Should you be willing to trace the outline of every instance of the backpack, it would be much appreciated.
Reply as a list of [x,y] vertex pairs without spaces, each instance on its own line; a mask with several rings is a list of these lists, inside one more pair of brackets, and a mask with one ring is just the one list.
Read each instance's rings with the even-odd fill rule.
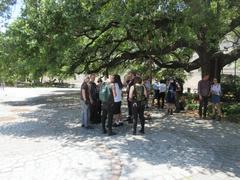
[[141,85],[140,86],[134,85],[134,93],[133,91],[134,98],[133,96],[134,101],[140,102],[145,101],[146,97],[145,99],[144,91],[144,87],[145,86]]
[[107,102],[108,102],[109,99],[111,95],[111,91],[109,86],[105,81],[101,86],[99,92],[99,97],[100,101],[104,103]]

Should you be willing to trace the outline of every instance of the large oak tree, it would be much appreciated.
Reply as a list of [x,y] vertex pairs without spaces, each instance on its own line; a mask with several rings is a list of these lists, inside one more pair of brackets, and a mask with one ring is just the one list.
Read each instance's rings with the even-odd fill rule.
[[[40,0],[36,1],[30,0],[25,0],[26,8],[20,18],[13,23],[6,34],[6,37],[13,40],[9,43],[17,48],[15,52],[10,53],[10,57],[14,54],[15,61],[18,63],[24,63],[28,69],[24,68],[26,72],[36,73],[37,72],[41,75],[45,73],[54,75],[69,74],[85,72],[99,72],[111,68],[116,68],[119,64],[127,66],[131,62],[145,63],[150,61],[154,63],[156,67],[163,68],[182,68],[189,72],[195,69],[201,68],[202,73],[208,73],[212,77],[220,78],[220,72],[224,66],[236,60],[240,57],[240,48],[238,38],[240,38],[240,18],[239,14],[240,8],[240,1],[224,0],[119,0]],[[224,51],[220,49],[220,44],[228,39],[231,41],[232,48],[228,47],[228,51]],[[196,59],[192,59],[193,53],[197,54]]]

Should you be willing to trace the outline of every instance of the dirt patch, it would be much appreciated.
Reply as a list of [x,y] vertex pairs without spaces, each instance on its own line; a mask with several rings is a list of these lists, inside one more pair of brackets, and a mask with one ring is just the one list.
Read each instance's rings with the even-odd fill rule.
[[0,116],[0,122],[11,122],[16,120],[17,119],[16,116]]
[[9,111],[15,113],[29,112],[32,110],[28,108],[14,108]]
[[192,111],[189,110],[184,113],[183,114],[184,116],[191,117],[198,117],[199,115],[198,116],[198,111],[196,110],[190,110]]

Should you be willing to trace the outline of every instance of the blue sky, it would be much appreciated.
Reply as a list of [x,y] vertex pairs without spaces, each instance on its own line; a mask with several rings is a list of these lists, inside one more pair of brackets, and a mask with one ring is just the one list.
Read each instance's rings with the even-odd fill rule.
[[2,31],[2,32],[6,30],[5,26],[4,28],[4,23],[7,23],[8,24],[12,22],[20,15],[22,6],[23,6],[23,0],[17,0],[17,3],[12,7],[10,12],[11,16],[11,18],[3,22],[0,22],[0,31]]

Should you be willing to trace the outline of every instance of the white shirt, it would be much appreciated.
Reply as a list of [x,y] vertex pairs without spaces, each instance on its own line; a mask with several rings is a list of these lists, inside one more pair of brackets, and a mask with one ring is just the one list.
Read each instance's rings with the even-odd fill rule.
[[220,96],[221,94],[221,88],[220,84],[213,84],[211,87],[211,92],[212,94]]
[[118,83],[114,83],[115,93],[116,91],[116,96],[114,98],[114,102],[120,102],[122,99],[122,91],[119,86]]
[[153,84],[153,89],[155,90],[159,90],[159,82],[155,81]]
[[162,92],[166,92],[167,88],[166,84],[162,83],[160,83],[159,86],[160,94]]

